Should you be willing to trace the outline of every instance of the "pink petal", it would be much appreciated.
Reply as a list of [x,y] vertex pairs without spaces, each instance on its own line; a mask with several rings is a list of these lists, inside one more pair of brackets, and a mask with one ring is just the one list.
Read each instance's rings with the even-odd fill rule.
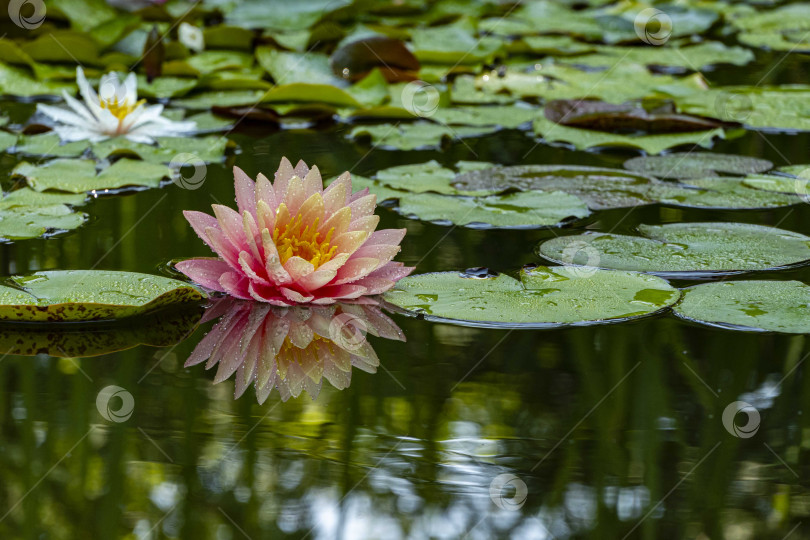
[[288,299],[295,303],[306,303],[311,301],[315,297],[312,295],[305,295],[298,292],[294,290],[284,287],[279,287],[280,291],[283,296]]
[[255,189],[255,185],[253,181],[243,170],[238,167],[234,167],[235,192],[238,212],[241,216],[246,210],[255,216],[256,206]]
[[231,271],[224,274],[220,277],[219,282],[225,292],[237,298],[246,299],[252,299],[248,291],[249,280],[236,272]]
[[226,262],[219,259],[191,259],[178,262],[175,266],[178,270],[187,276],[193,281],[209,289],[222,292],[225,292],[219,283],[219,279],[222,274],[230,271],[231,267]]
[[202,212],[196,211],[183,211],[183,214],[198,236],[208,245],[213,249],[205,232],[208,227],[219,228],[219,224],[216,218]]
[[380,260],[373,258],[352,258],[344,265],[339,269],[336,278],[335,285],[341,285],[347,283],[353,282],[369,274],[378,268],[380,264]]

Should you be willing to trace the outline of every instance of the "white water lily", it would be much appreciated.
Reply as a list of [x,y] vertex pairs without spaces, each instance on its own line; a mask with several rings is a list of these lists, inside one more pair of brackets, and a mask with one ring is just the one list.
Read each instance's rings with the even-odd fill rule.
[[178,28],[178,40],[189,49],[200,53],[204,48],[204,36],[203,31],[199,28],[183,21]]
[[59,107],[41,104],[37,104],[37,110],[57,122],[54,130],[63,142],[86,140],[94,142],[118,136],[123,136],[134,142],[153,144],[155,137],[183,136],[196,129],[196,123],[192,121],[184,121],[176,122],[162,116],[163,105],[145,106],[145,100],[137,101],[137,81],[134,73],[130,73],[121,84],[115,71],[102,76],[99,87],[99,94],[90,86],[81,67],[77,67],[77,82],[83,103],[63,91],[63,96],[70,110]]

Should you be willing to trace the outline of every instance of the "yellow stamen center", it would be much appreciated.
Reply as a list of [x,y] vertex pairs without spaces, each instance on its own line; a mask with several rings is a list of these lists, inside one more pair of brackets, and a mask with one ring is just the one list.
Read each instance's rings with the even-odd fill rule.
[[109,99],[99,98],[100,106],[104,109],[109,110],[119,121],[119,125],[124,119],[124,118],[134,111],[139,106],[147,100],[141,100],[131,105],[128,100],[124,99],[119,102],[118,96]]
[[334,233],[335,229],[331,227],[323,239],[318,229],[319,217],[310,225],[302,226],[303,215],[299,214],[282,226],[276,226],[273,232],[273,240],[277,248],[282,265],[291,257],[297,256],[312,263],[316,269],[333,258],[337,250],[337,246],[331,246],[330,242]]

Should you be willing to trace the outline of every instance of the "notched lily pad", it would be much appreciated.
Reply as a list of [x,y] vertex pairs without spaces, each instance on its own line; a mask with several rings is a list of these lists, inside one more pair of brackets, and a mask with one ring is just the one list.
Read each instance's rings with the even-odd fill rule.
[[806,334],[810,333],[810,286],[798,281],[776,281],[744,280],[702,284],[685,289],[682,300],[674,307],[674,312],[677,316],[695,322],[711,326],[735,330]]
[[15,276],[7,279],[7,286],[0,286],[0,321],[50,322],[68,322],[119,319],[150,312],[170,306],[200,302],[204,297],[202,293],[184,282],[158,276],[130,272],[92,270],[40,271],[29,276]]
[[639,225],[638,230],[642,236],[632,236],[595,232],[555,238],[541,243],[536,250],[540,256],[562,264],[595,266],[603,268],[641,271],[667,277],[688,279],[737,274],[755,271],[776,270],[794,267],[810,261],[810,238],[798,233],[771,227],[741,223],[677,223],[662,225]]
[[697,152],[685,152],[683,153],[675,153],[659,156],[641,156],[626,160],[623,167],[637,172],[664,178],[675,178],[680,179],[701,178],[709,176],[715,176],[721,173],[745,175],[751,173],[758,173],[770,170],[774,164],[768,160],[744,156],[717,153]]
[[680,296],[679,291],[660,278],[635,272],[601,270],[594,268],[581,269],[568,267],[537,267],[520,271],[520,281],[506,275],[488,275],[445,272],[410,276],[399,281],[395,287],[383,296],[386,301],[413,314],[428,319],[470,326],[508,328],[539,328],[619,322],[656,313],[674,304]]

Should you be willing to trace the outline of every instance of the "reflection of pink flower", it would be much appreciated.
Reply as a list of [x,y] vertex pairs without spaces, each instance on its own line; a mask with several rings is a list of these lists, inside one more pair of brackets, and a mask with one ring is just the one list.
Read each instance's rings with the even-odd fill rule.
[[258,401],[263,404],[273,389],[277,388],[283,400],[298,396],[304,388],[314,398],[319,394],[323,377],[340,390],[350,385],[352,366],[374,374],[379,361],[372,347],[365,338],[367,333],[388,339],[405,340],[404,335],[397,325],[374,304],[334,304],[330,306],[301,306],[281,308],[261,303],[226,298],[219,301],[204,314],[203,322],[222,317],[199,343],[185,364],[186,368],[207,360],[206,369],[219,365],[214,382],[219,383],[236,373],[235,396],[240,397],[251,383],[255,385]]
[[281,306],[299,303],[327,304],[385,292],[413,269],[391,260],[399,251],[406,229],[390,229],[375,231],[380,216],[375,215],[376,197],[366,189],[352,194],[350,174],[344,173],[324,190],[318,167],[310,169],[301,161],[295,168],[284,157],[272,183],[261,173],[254,183],[241,169],[234,168],[237,211],[221,205],[212,205],[216,217],[188,210],[184,214],[198,235],[219,255],[220,259],[190,259],[176,264],[179,270],[204,287],[243,299],[253,299]]

